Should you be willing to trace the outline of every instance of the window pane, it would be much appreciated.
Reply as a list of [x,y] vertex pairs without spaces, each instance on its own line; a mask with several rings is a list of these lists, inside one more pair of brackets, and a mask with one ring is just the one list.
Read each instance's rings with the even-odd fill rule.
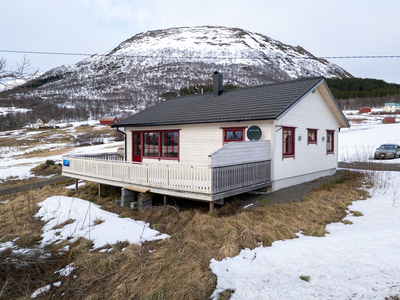
[[314,141],[315,139],[315,132],[314,131],[310,131],[309,130],[308,135],[310,141]]
[[178,153],[179,133],[177,132],[163,132],[162,135],[162,148],[161,157],[178,157]]
[[284,141],[287,142],[292,142],[292,131],[284,131]]
[[139,133],[134,133],[133,136],[133,152],[135,156],[140,156],[141,154],[140,149],[141,151],[141,134]]
[[242,131],[235,131],[235,140],[242,140]]
[[327,152],[333,153],[334,149],[333,148],[333,132],[327,132]]
[[226,131],[226,140],[233,140],[234,138],[234,131]]
[[159,143],[158,139],[159,137],[159,133],[157,132],[147,132],[145,133],[144,134],[144,155],[147,156],[158,156],[158,145]]
[[294,129],[284,129],[283,134],[283,154],[286,155],[294,155]]

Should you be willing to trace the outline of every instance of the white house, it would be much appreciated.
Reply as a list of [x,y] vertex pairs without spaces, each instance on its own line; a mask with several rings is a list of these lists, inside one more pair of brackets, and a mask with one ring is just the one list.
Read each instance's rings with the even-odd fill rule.
[[57,126],[57,122],[53,119],[51,119],[46,125],[49,127],[56,128]]
[[57,122],[53,119],[48,122],[49,123],[45,123],[40,119],[38,119],[34,125],[34,128],[39,129],[37,128],[49,127],[56,128],[57,126]]
[[118,162],[104,156],[71,156],[65,157],[68,166],[63,167],[63,175],[122,187],[126,190],[149,191],[154,193],[211,202],[210,209],[214,203],[222,203],[223,198],[267,186],[272,191],[335,173],[338,162],[338,131],[349,124],[322,77],[304,78],[286,82],[222,91],[222,74],[214,72],[214,93],[209,93],[172,98],[121,121],[111,126],[125,132],[125,161]]
[[38,119],[34,125],[34,128],[39,129],[37,128],[43,127],[44,123],[41,119]]
[[385,103],[385,107],[384,105],[383,110],[386,112],[394,112],[400,110],[400,104],[398,103]]

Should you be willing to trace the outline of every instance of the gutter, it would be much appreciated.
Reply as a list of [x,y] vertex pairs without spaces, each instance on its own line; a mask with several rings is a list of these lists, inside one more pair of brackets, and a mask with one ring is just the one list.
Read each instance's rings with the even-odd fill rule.
[[121,133],[124,134],[124,160],[127,161],[127,142],[126,133],[123,131],[119,130],[119,127],[116,127],[116,130]]

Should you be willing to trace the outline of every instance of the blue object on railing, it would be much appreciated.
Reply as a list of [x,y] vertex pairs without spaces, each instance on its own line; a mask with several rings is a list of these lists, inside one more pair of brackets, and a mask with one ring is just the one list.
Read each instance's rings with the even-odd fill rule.
[[68,159],[63,159],[63,166],[68,167],[70,166],[70,160]]

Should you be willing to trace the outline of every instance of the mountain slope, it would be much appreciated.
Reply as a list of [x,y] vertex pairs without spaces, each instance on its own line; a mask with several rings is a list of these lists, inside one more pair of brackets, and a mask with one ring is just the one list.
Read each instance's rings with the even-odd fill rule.
[[323,76],[329,78],[344,78],[352,76],[341,68],[325,60],[317,58],[299,46],[295,47],[287,45],[263,35],[235,28],[201,26],[203,27],[186,27],[152,31],[135,35],[107,53],[94,55],[76,64],[58,67],[47,72],[34,81],[15,89],[1,98],[14,99],[51,99],[65,103],[86,99],[95,100],[114,100],[120,105],[128,105],[137,110],[162,100],[166,93],[175,94],[184,86],[198,84],[207,84],[211,82],[211,75],[216,69],[224,74],[224,82],[239,86],[246,86],[281,81],[310,76]]

